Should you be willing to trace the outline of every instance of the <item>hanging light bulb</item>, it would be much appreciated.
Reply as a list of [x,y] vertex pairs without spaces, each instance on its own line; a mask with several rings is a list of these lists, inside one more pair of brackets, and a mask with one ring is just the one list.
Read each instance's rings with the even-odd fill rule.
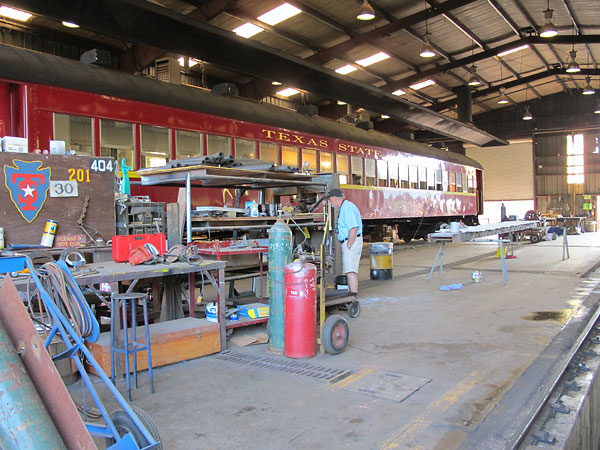
[[533,117],[530,111],[530,107],[528,106],[525,107],[525,112],[522,118],[522,120],[528,121],[533,119]]
[[371,20],[375,18],[375,13],[373,7],[369,4],[368,0],[363,0],[363,4],[359,7],[358,13],[356,17],[359,20],[366,21]]
[[547,8],[544,12],[544,16],[546,20],[546,22],[540,30],[540,37],[548,38],[556,36],[558,32],[553,22],[553,10],[549,6],[549,0],[548,0],[547,4]]
[[471,86],[479,86],[481,83],[476,73],[476,69],[477,69],[475,64],[472,65],[470,69],[471,75],[468,81],[468,85]]
[[590,76],[586,76],[585,81],[586,79],[586,84],[583,91],[583,95],[590,95],[595,94],[595,91],[591,85],[591,78]]
[[430,43],[430,33],[426,32],[424,36],[424,45],[420,53],[420,57],[426,58],[430,58],[435,56],[435,52],[432,47]]
[[568,73],[577,73],[581,71],[579,64],[575,61],[577,52],[573,50],[569,52],[569,53],[571,60],[568,65],[566,69],[567,74]]
[[509,100],[505,93],[505,89],[506,88],[502,87],[500,89],[500,94],[501,94],[497,101],[498,104],[505,104],[509,103]]

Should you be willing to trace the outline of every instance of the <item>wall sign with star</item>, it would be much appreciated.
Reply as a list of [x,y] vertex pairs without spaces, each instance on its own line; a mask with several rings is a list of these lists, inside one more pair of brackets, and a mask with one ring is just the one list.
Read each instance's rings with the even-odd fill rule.
[[5,231],[6,244],[14,243],[39,245],[45,222],[49,219],[58,221],[57,236],[64,236],[54,242],[80,242],[76,239],[67,236],[80,236],[84,233],[76,223],[82,211],[85,196],[89,196],[91,200],[86,215],[85,224],[99,231],[107,241],[115,234],[114,197],[114,172],[107,170],[103,171],[91,170],[90,166],[115,167],[112,158],[93,158],[85,156],[75,156],[28,154],[20,154],[0,152],[0,176],[4,176],[4,188],[0,183],[0,222]]

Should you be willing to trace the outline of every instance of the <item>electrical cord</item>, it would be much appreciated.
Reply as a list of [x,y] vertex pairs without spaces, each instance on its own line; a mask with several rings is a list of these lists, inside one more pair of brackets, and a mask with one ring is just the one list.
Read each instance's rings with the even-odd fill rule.
[[[43,264],[36,272],[44,288],[54,302],[61,313],[68,319],[79,336],[83,338],[90,336],[93,332],[93,326],[95,318],[92,316],[86,300],[78,287],[63,271],[57,264],[52,262]],[[44,322],[44,309],[49,313],[44,305],[38,290],[37,286],[32,295],[37,297],[37,302],[42,322]],[[28,279],[27,291],[29,295],[30,287],[32,278]]]

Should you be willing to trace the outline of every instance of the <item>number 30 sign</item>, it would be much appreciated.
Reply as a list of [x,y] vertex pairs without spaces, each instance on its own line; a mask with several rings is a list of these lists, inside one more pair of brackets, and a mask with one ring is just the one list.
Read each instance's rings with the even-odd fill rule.
[[78,197],[78,181],[50,181],[50,197]]

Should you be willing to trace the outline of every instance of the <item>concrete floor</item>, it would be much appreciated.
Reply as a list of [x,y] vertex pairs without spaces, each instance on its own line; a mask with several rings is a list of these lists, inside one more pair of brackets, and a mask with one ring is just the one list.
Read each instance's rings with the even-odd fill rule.
[[[361,264],[360,317],[350,320],[350,344],[341,355],[320,355],[306,362],[322,369],[333,368],[353,371],[338,383],[210,356],[154,370],[156,393],[151,395],[146,371],[141,373],[132,404],[145,409],[157,424],[165,449],[367,449],[407,449],[503,448],[506,437],[511,434],[533,392],[546,379],[556,361],[545,361],[539,357],[567,333],[575,334],[599,301],[593,292],[600,280],[596,273],[581,277],[600,263],[600,232],[568,237],[571,258],[562,261],[562,240],[515,246],[516,259],[507,260],[509,283],[503,284],[500,261],[496,256],[496,243],[447,244],[443,276],[436,270],[430,282],[426,278],[439,246],[429,245],[402,246],[394,255],[394,279],[387,282],[369,281],[369,259],[364,257]],[[266,345],[239,347],[230,344],[230,354],[280,360],[287,358],[268,354]],[[462,282],[461,290],[441,291],[439,286]],[[482,271],[482,283],[472,283],[472,271]],[[103,396],[109,410],[115,406],[113,399]],[[235,333],[249,333],[264,329],[252,327]],[[71,388],[77,397],[80,382]],[[117,384],[124,393],[124,381]]]

